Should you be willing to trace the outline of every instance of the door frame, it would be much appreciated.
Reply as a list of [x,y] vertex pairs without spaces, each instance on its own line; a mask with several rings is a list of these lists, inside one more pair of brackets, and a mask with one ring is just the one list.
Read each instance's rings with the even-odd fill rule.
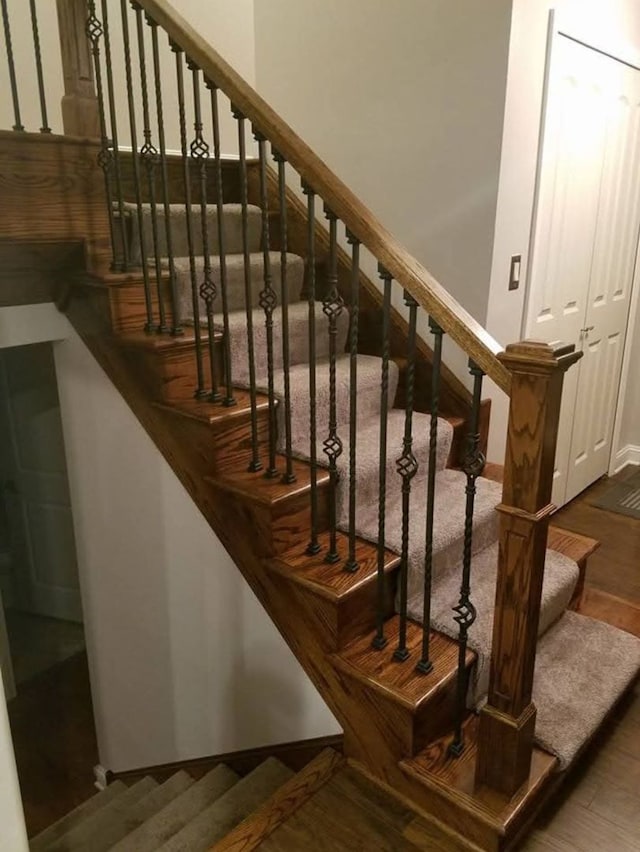
[[[630,66],[640,72],[640,50],[622,39],[616,43],[601,35],[597,36],[587,28],[582,30],[579,20],[560,9],[551,9],[549,15],[541,110],[539,129],[534,195],[527,254],[528,260],[525,278],[525,289],[521,328],[521,337],[525,337],[530,317],[532,288],[531,281],[535,248],[535,237],[539,208],[545,135],[548,109],[551,67],[560,38],[567,38],[597,52]],[[608,470],[608,475],[613,475],[625,465],[624,461],[618,462],[619,444],[622,427],[622,418],[631,366],[632,333],[640,310],[640,229],[636,245],[635,267],[631,285],[631,290],[619,384],[617,394]]]

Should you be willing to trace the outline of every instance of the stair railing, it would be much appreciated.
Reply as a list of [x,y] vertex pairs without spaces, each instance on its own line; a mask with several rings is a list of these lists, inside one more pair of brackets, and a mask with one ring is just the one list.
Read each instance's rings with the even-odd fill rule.
[[[366,250],[377,260],[382,289],[378,298],[380,373],[377,533],[377,609],[372,615],[372,647],[429,678],[432,672],[430,639],[434,517],[437,506],[436,465],[444,335],[467,354],[473,384],[464,464],[466,503],[459,600],[454,610],[459,650],[457,698],[449,753],[455,758],[463,752],[468,679],[467,643],[475,617],[472,570],[474,506],[478,479],[484,466],[480,435],[483,378],[488,375],[511,399],[500,521],[500,540],[489,697],[481,713],[475,781],[511,796],[527,781],[531,765],[536,712],[531,698],[563,373],[580,356],[573,349],[523,341],[503,349],[384,228],[359,200],[269,106],[165,0],[86,0],[84,27],[91,49],[101,143],[100,159],[109,204],[114,272],[138,271],[144,279],[146,332],[194,337],[196,398],[225,406],[238,404],[238,385],[248,388],[251,437],[247,466],[255,475],[295,482],[297,456],[309,459],[310,537],[305,553],[350,573],[357,572],[358,379],[362,338],[358,320],[363,279],[361,256]],[[308,305],[308,444],[302,450],[291,417],[301,404],[292,391],[288,311],[291,187],[295,173],[305,198],[307,268],[304,292]],[[409,647],[408,568],[416,546],[410,535],[411,499],[420,464],[414,452],[414,424],[417,400],[430,415],[423,539],[423,626],[419,648]],[[225,184],[222,171],[221,132],[223,109],[233,116],[238,140],[242,236],[244,314],[232,308],[229,286],[229,236],[224,225]],[[397,485],[403,513],[399,538],[398,636],[388,648],[385,560],[388,543],[389,495]],[[407,311],[402,443],[389,447],[389,410],[395,378],[391,341],[398,323],[396,291],[402,293]],[[185,245],[179,247],[173,227],[166,116],[178,114]],[[123,193],[124,154],[120,145],[114,67],[124,66],[131,146],[132,202]],[[432,375],[429,390],[416,386],[419,315],[426,315],[432,342]],[[256,298],[250,255],[250,200],[261,206],[261,289]],[[338,341],[345,310],[351,317],[348,341],[348,400],[346,404],[337,376],[342,356]],[[236,361],[229,342],[239,326],[246,335],[246,364]],[[112,53],[110,14],[121,28],[123,56]],[[329,479],[327,517],[322,510],[319,479],[325,469]],[[326,362],[321,374],[316,349],[320,333],[326,334]],[[265,363],[256,363],[256,336],[264,335]],[[336,495],[339,482],[346,492],[341,525]],[[319,390],[325,393],[326,423],[318,420]],[[257,164],[247,151],[249,129],[257,145]],[[266,430],[260,427],[259,401],[266,397]],[[58,0],[59,6],[77,10],[85,0]],[[173,84],[166,85],[169,50],[173,55]],[[321,249],[326,258],[323,277],[317,262]],[[274,263],[280,268],[280,286],[274,287]],[[319,227],[321,203],[328,228]],[[219,259],[215,272],[211,256],[214,245]],[[209,217],[216,218],[215,234],[209,228]],[[278,346],[276,323],[281,325],[282,339]],[[189,299],[180,295],[186,281]],[[267,162],[269,148],[276,168]]]

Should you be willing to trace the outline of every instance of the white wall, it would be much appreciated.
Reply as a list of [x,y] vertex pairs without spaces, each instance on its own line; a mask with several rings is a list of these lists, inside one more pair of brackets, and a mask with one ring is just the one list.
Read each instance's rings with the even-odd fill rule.
[[[522,281],[526,280],[530,234],[534,201],[546,57],[549,10],[555,8],[557,21],[563,30],[595,46],[618,55],[622,54],[637,62],[640,52],[640,5],[634,0],[514,0],[499,188],[487,323],[488,331],[505,345],[520,338],[523,333],[526,286],[510,293],[507,288],[510,258],[514,254],[523,254]],[[494,389],[489,460],[500,462],[504,461],[507,403],[503,394]],[[636,436],[634,443],[640,443],[640,406],[632,401],[623,416]]]
[[[174,7],[253,85],[255,77],[253,0],[173,0]],[[22,123],[27,130],[37,131],[41,126],[32,34],[27,0],[8,0],[8,6],[19,91]],[[64,90],[59,45],[59,32],[55,1],[47,0],[37,4],[49,122],[53,132],[62,133],[60,102]],[[109,5],[110,36],[117,106],[118,140],[120,145],[131,145],[127,104],[119,2],[112,0]],[[180,143],[175,76],[175,57],[168,47],[167,40],[161,32],[159,39],[162,67],[167,145],[169,149],[179,149]],[[7,65],[4,59],[0,64],[0,129],[10,129],[14,122]],[[223,153],[237,152],[237,131],[226,102],[221,98],[221,126]],[[151,41],[147,36],[146,57],[150,87],[152,128],[157,126],[151,73],[152,69]],[[133,66],[134,80],[139,81],[135,20],[130,11],[129,18],[134,61]],[[185,77],[188,115],[188,121],[193,122],[190,74]],[[137,131],[142,140],[141,97],[137,95]],[[205,116],[210,128],[210,112],[205,100]],[[190,142],[193,135],[192,123],[188,130]],[[104,59],[104,41],[100,48]]]
[[113,386],[76,336],[72,332],[55,350],[74,518],[100,758],[103,766],[115,771],[336,733],[340,729],[203,517]]
[[486,319],[501,140],[511,1],[441,0],[337,0],[256,0],[256,79],[258,91],[360,197],[382,221],[480,322]]
[[4,690],[1,677],[0,680],[0,852],[28,852],[28,844],[14,755]]

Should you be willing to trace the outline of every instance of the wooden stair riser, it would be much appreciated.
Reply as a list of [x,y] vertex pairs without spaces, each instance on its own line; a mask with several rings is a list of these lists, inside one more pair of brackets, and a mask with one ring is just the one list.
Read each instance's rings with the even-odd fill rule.
[[[289,584],[296,599],[302,601],[316,623],[319,639],[326,653],[332,653],[340,650],[364,632],[371,632],[376,626],[377,585],[376,578],[372,577],[349,594],[338,599],[330,599],[312,590],[297,583],[294,576],[287,577],[275,570],[268,562],[265,569],[272,571],[274,583]],[[397,578],[395,572],[387,572],[385,576],[383,611],[385,620],[395,612],[394,602]]]
[[[157,378],[152,392],[158,400],[168,404],[193,399],[198,383],[198,373],[195,354],[195,344],[192,342],[180,344],[178,337],[176,347],[150,352],[148,357],[154,360],[153,368]],[[202,342],[201,346],[202,358],[201,362],[204,386],[208,391],[211,387],[211,366],[208,342]],[[220,392],[224,394],[224,387],[220,386],[224,373],[221,346],[217,341],[214,345],[214,368]]]
[[[115,334],[125,334],[131,332],[139,332],[145,328],[147,320],[146,302],[141,272],[139,282],[109,288],[111,319],[112,328]],[[167,328],[172,328],[174,321],[170,283],[168,277],[162,279],[161,284],[162,300],[165,313],[165,320]],[[152,313],[155,323],[159,323],[159,298],[155,274],[150,270],[149,275],[151,291],[151,299]]]

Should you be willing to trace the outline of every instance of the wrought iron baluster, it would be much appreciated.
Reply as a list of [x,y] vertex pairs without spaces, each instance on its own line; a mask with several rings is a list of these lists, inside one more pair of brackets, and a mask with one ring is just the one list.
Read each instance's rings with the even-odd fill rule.
[[137,130],[133,86],[133,79],[131,63],[131,51],[128,16],[127,0],[121,0],[121,11],[127,95],[132,152],[132,162],[136,202],[136,209],[140,246],[143,281],[146,315],[145,332],[150,333],[154,330],[153,308],[147,258],[146,241],[143,218],[139,155],[137,141]]
[[422,674],[429,674],[433,669],[433,664],[430,659],[431,592],[432,583],[433,533],[435,498],[435,490],[440,383],[442,354],[443,330],[434,319],[429,317],[429,327],[434,336],[431,388],[430,423],[429,464],[427,480],[427,505],[426,510],[423,609],[423,634],[421,658],[416,667]]
[[122,185],[120,158],[115,97],[112,69],[112,61],[108,15],[108,5],[107,0],[101,0],[102,25],[104,38],[105,63],[107,83],[107,93],[109,108],[109,118],[111,130],[111,145],[113,169],[113,173],[115,180],[115,189],[122,254],[121,270],[126,272],[129,268],[129,250]]
[[459,625],[455,731],[453,739],[449,747],[449,752],[456,757],[460,756],[464,750],[463,726],[466,704],[467,682],[466,657],[469,630],[476,619],[476,610],[471,600],[471,568],[473,529],[473,518],[477,479],[484,469],[485,458],[480,448],[479,422],[483,379],[484,373],[474,362],[469,361],[469,370],[474,379],[473,400],[467,442],[467,450],[463,464],[467,479],[463,555],[463,568],[459,602],[454,609],[455,614],[454,619]]
[[199,68],[188,59],[187,64],[192,73],[195,135],[190,147],[191,157],[199,163],[200,189],[200,204],[203,262],[203,279],[198,292],[205,303],[207,320],[209,361],[211,381],[211,390],[209,396],[210,402],[218,402],[222,399],[218,388],[215,337],[214,316],[214,304],[217,294],[217,286],[212,276],[209,246],[207,201],[207,164],[209,159],[210,149],[203,135],[203,127],[201,109]]
[[262,242],[264,277],[264,285],[259,297],[259,302],[265,314],[265,325],[267,356],[267,364],[269,439],[269,457],[268,466],[264,475],[268,478],[274,478],[279,475],[276,465],[276,447],[277,437],[276,404],[274,385],[274,351],[273,328],[273,313],[277,303],[277,295],[272,285],[272,276],[270,250],[269,205],[267,180],[266,139],[260,132],[254,130],[254,137],[258,143],[259,152],[260,174],[261,211],[262,219]]
[[282,478],[284,483],[292,483],[297,480],[293,470],[291,406],[290,375],[289,316],[289,294],[287,244],[288,239],[287,228],[286,171],[286,162],[280,153],[274,150],[273,156],[278,168],[278,189],[280,213],[280,228],[281,288],[282,347],[283,365],[284,395],[285,445],[285,471]]
[[143,114],[143,129],[144,143],[139,152],[141,161],[146,172],[148,189],[155,274],[157,292],[159,323],[155,330],[161,333],[167,333],[169,329],[166,320],[166,311],[162,283],[162,269],[158,238],[158,223],[156,193],[156,167],[159,161],[159,154],[157,148],[153,145],[151,132],[148,89],[142,9],[137,0],[131,0],[131,5],[135,12],[136,22]]
[[248,238],[248,181],[246,155],[245,117],[236,107],[232,106],[232,113],[237,122],[240,166],[240,177],[244,278],[245,303],[247,326],[251,419],[251,458],[248,470],[255,473],[263,468],[259,456],[257,416],[257,402],[255,356],[252,305],[250,254]]
[[163,209],[167,259],[169,270],[171,296],[172,318],[171,336],[179,336],[184,333],[181,324],[179,298],[173,248],[171,221],[171,212],[164,121],[160,58],[158,40],[158,25],[149,14],[145,13],[146,22],[151,27],[155,94],[158,131],[158,138],[161,173],[162,199]]
[[311,535],[306,550],[307,555],[316,555],[321,549],[318,539],[318,504],[317,481],[317,437],[316,404],[316,279],[315,262],[316,258],[315,239],[315,194],[311,187],[303,181],[302,189],[307,198],[307,281],[308,315],[309,377],[309,422],[310,444],[310,495]]
[[200,321],[199,297],[194,247],[191,199],[191,184],[189,154],[187,143],[183,64],[183,50],[174,42],[170,40],[170,46],[176,57],[176,73],[181,152],[185,198],[185,219],[191,288],[197,385],[194,394],[195,399],[205,399],[208,395],[205,387]]
[[51,133],[51,129],[48,124],[48,120],[46,104],[46,96],[44,82],[38,22],[36,4],[35,0],[29,0],[33,39],[36,68],[42,123],[40,130],[43,133]]
[[229,407],[237,405],[233,393],[232,368],[230,346],[229,311],[228,306],[228,289],[224,226],[224,197],[222,169],[217,88],[211,80],[205,78],[205,84],[210,91],[211,97],[212,128],[213,134],[215,168],[217,225],[220,272],[220,284],[223,318],[224,375],[225,395],[222,401],[224,406]]
[[7,4],[7,0],[0,0],[2,11],[3,26],[11,92],[14,115],[14,120],[13,131],[24,131],[25,129],[22,124],[21,117],[13,51],[11,31]]
[[323,449],[328,458],[330,481],[329,516],[329,549],[325,557],[326,563],[335,564],[340,559],[337,547],[337,504],[336,493],[338,477],[337,460],[343,452],[343,444],[337,432],[337,398],[336,375],[337,341],[337,321],[344,308],[344,303],[338,291],[337,256],[337,216],[325,205],[325,215],[329,222],[330,243],[329,252],[329,266],[327,276],[328,291],[323,303],[323,311],[329,322],[329,433],[323,444]]
[[388,641],[384,633],[385,578],[384,574],[385,556],[386,498],[387,435],[389,399],[389,362],[390,348],[389,337],[392,276],[383,266],[379,264],[378,271],[383,284],[382,333],[381,400],[380,407],[378,510],[377,574],[376,631],[372,644],[375,649],[380,650],[386,646]]
[[99,114],[101,142],[100,150],[97,161],[103,172],[104,177],[112,255],[111,268],[114,272],[117,267],[116,254],[116,237],[113,204],[112,177],[113,159],[108,138],[105,111],[104,95],[100,56],[100,39],[103,35],[103,29],[101,21],[97,17],[95,0],[88,0],[88,15],[85,32],[92,46],[91,50],[94,65]]
[[404,661],[410,657],[406,642],[407,634],[407,605],[409,534],[409,522],[411,483],[418,470],[418,463],[412,450],[412,428],[414,396],[417,312],[418,302],[405,290],[404,299],[409,311],[409,325],[407,350],[408,360],[406,378],[406,391],[405,420],[402,455],[397,460],[397,469],[402,479],[402,523],[400,585],[399,637],[398,646],[394,652],[394,659]]
[[352,234],[347,231],[347,239],[352,248],[350,306],[350,385],[349,474],[349,505],[348,556],[344,567],[346,572],[355,573],[358,569],[358,564],[356,560],[356,487],[357,437],[357,361],[358,339],[360,268],[360,241]]

